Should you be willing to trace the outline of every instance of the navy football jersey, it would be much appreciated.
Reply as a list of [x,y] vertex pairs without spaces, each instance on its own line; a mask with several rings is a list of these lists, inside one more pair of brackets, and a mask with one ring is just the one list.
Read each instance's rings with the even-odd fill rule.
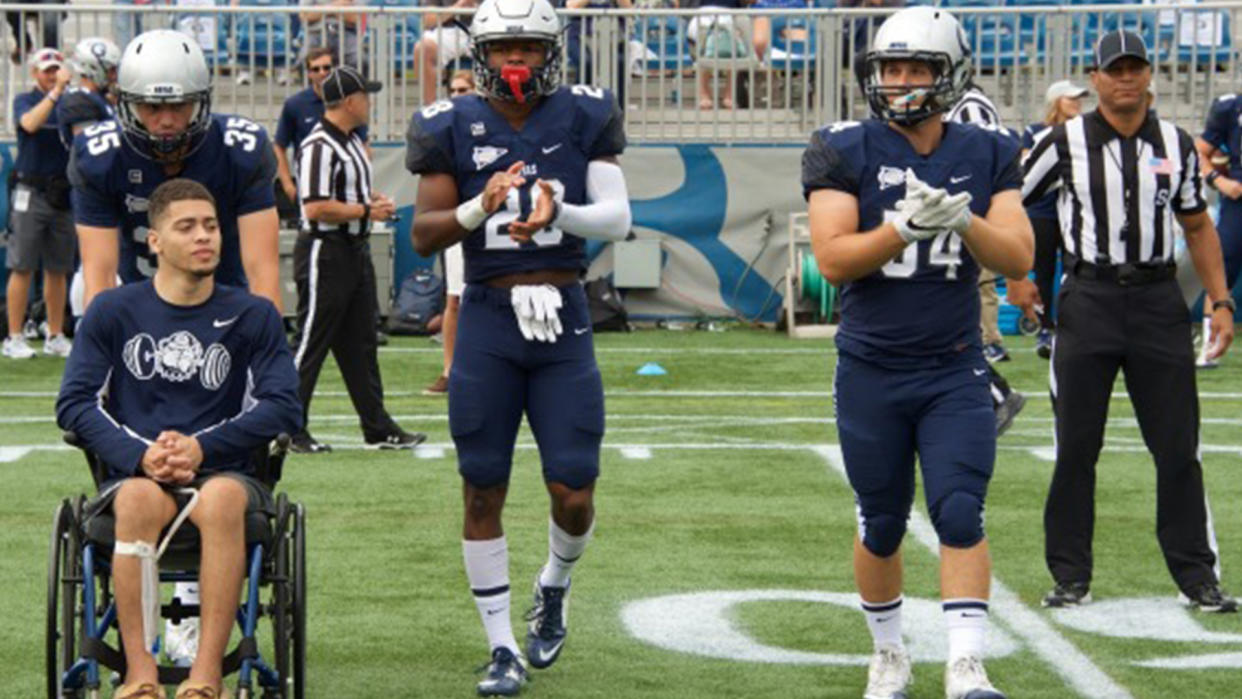
[[[994,193],[1022,187],[1022,173],[1019,162],[1019,143],[1015,138],[976,124],[946,123],[941,145],[927,157],[917,154],[906,137],[881,120],[836,123],[816,131],[803,157],[803,184],[805,196],[818,189],[832,189],[849,193],[859,200],[859,230],[870,231],[896,215],[895,204],[905,196],[905,170],[910,167],[923,182],[954,194],[965,190],[972,194],[971,210],[977,215],[986,216]],[[945,230],[934,238],[906,246],[901,255],[872,274],[842,285],[841,324],[836,337],[838,348],[862,359],[892,366],[910,366],[980,345],[977,279],[980,270],[958,234]]]
[[120,229],[120,253],[118,273],[126,284],[152,276],[157,261],[146,245],[148,198],[158,185],[174,177],[184,177],[203,184],[214,195],[223,244],[216,280],[220,283],[245,287],[247,283],[240,255],[238,217],[275,207],[273,180],[276,172],[274,150],[264,129],[247,118],[214,114],[200,146],[184,160],[178,173],[167,175],[163,165],[137,152],[123,137],[119,122],[110,119],[87,128],[75,138],[69,168],[75,222],[81,225]]
[[506,274],[545,269],[585,270],[584,240],[552,226],[538,232],[529,243],[519,244],[508,236],[508,223],[529,217],[532,206],[532,189],[537,178],[547,180],[567,204],[586,204],[586,170],[590,161],[620,154],[626,145],[622,113],[610,91],[579,85],[561,88],[538,103],[521,130],[517,131],[481,97],[474,95],[436,102],[415,113],[408,128],[406,166],[412,174],[445,173],[455,177],[461,202],[478,196],[493,173],[504,171],[519,160],[525,163],[526,186],[511,190],[506,203],[463,241],[466,282],[475,283]]
[[1205,141],[1229,156],[1229,178],[1234,179],[1242,179],[1242,98],[1234,94],[1225,94],[1213,101],[1201,137]]
[[115,113],[111,104],[99,93],[79,87],[73,87],[68,89],[58,101],[55,109],[61,140],[70,149],[74,140],[73,126],[103,121],[114,117]]

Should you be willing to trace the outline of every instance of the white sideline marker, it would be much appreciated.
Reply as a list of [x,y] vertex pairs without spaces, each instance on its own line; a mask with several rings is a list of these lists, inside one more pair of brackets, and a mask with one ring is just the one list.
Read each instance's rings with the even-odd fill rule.
[[649,448],[640,446],[633,446],[629,447],[622,447],[620,450],[621,455],[629,459],[646,460],[652,458],[652,453]]
[[[1010,631],[1019,637],[1061,677],[1065,683],[1082,696],[1094,699],[1106,698],[1131,699],[1133,695],[1115,682],[1067,639],[1055,631],[1041,615],[1027,608],[1013,592],[993,576],[990,608],[997,618],[1003,621]],[[939,541],[934,529],[919,510],[912,509],[909,522],[909,533],[935,556],[939,557]],[[812,447],[812,451],[821,456],[839,477],[846,479],[843,457],[839,445],[822,447]]]
[[446,453],[445,448],[433,445],[420,445],[414,448],[414,455],[416,458],[434,460],[444,458]]

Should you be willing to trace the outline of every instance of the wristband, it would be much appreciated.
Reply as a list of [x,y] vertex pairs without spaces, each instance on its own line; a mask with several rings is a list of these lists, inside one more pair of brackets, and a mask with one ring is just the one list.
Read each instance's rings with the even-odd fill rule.
[[363,221],[369,221],[371,217],[371,207],[369,203],[363,203],[364,210],[362,218]]
[[1216,181],[1222,176],[1220,172],[1214,170],[1205,177],[1205,181],[1208,186],[1214,189],[1218,189]]
[[481,194],[459,205],[456,210],[455,217],[460,226],[465,230],[469,231],[473,231],[479,227],[489,216],[488,212],[484,209],[482,201],[482,194]]

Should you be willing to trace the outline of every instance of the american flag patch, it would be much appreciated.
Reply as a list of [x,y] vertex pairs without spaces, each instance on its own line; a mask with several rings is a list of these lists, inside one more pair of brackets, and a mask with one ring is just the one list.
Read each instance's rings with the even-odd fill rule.
[[1149,159],[1149,168],[1153,174],[1162,175],[1174,175],[1178,170],[1177,164],[1174,160],[1165,158],[1156,158],[1154,157]]

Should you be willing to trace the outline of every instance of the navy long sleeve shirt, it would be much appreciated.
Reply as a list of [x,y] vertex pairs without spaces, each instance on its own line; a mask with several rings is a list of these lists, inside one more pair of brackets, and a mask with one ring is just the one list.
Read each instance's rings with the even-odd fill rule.
[[282,433],[296,433],[302,426],[297,374],[278,312],[270,302],[239,288],[217,284],[209,300],[194,306],[175,306],[159,298],[151,280],[123,286],[97,295],[86,313],[66,366],[56,407],[58,425],[77,434],[87,449],[97,454],[109,470],[108,481],[140,474],[143,453],[162,431],[173,430],[196,437],[205,456],[200,471],[250,471],[250,452]]

